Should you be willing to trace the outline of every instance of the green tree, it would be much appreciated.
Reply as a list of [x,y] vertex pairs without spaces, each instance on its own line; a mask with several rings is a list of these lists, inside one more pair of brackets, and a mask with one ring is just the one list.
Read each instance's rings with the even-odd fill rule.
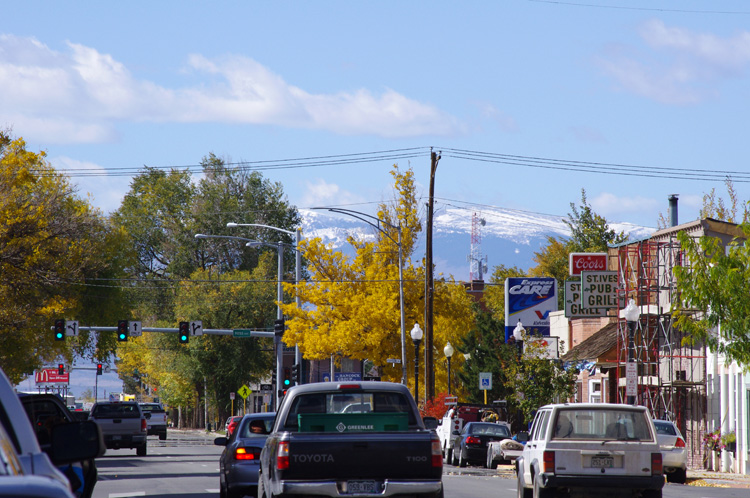
[[[672,306],[674,320],[677,327],[686,333],[691,343],[706,342],[712,350],[725,354],[729,361],[736,361],[745,367],[750,366],[750,296],[747,291],[750,284],[750,249],[744,240],[736,240],[725,248],[719,238],[705,236],[696,240],[684,232],[679,232],[677,236],[685,255],[686,264],[674,267],[677,291]],[[746,240],[750,235],[750,224],[741,224]]]
[[581,190],[581,205],[577,208],[574,203],[570,204],[572,212],[564,222],[571,231],[569,252],[606,252],[609,246],[627,241],[628,237],[624,232],[617,233],[614,229],[610,228],[605,218],[597,214],[587,202],[585,190]]
[[505,311],[505,279],[510,278],[528,276],[527,272],[515,266],[510,267],[500,264],[494,268],[492,275],[490,277],[489,285],[485,287],[484,296],[484,303],[491,312],[494,319],[504,323]]

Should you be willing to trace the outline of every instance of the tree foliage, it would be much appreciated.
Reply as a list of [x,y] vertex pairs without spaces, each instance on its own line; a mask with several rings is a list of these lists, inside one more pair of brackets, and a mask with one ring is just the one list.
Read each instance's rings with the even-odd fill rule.
[[[746,368],[750,366],[750,296],[747,291],[750,284],[750,249],[744,240],[736,240],[725,249],[719,238],[704,236],[697,240],[680,231],[677,236],[685,255],[686,264],[674,267],[677,289],[676,298],[673,302],[673,316],[677,327],[685,332],[691,343],[704,341],[714,350],[724,354],[729,361],[736,361]],[[750,237],[750,224],[740,225],[746,237]]]
[[494,268],[492,275],[490,277],[489,285],[485,287],[484,294],[484,303],[491,312],[494,319],[504,323],[505,313],[505,282],[506,278],[522,277],[527,275],[527,272],[515,266],[510,267],[500,264]]
[[[283,306],[288,328],[283,341],[288,345],[298,345],[307,359],[325,359],[342,355],[351,359],[368,360],[381,368],[383,380],[400,381],[401,369],[389,368],[387,358],[401,358],[399,283],[398,234],[393,226],[401,225],[401,239],[404,263],[403,276],[406,330],[407,335],[415,323],[421,323],[424,311],[424,269],[415,265],[411,258],[421,227],[418,216],[413,171],[401,172],[394,166],[394,198],[390,204],[381,204],[376,217],[387,222],[380,225],[386,233],[376,232],[374,242],[349,240],[356,253],[353,258],[328,248],[318,239],[305,240],[302,244],[303,253],[308,265],[310,280],[297,285],[285,284],[286,291],[301,298],[302,307],[290,303]],[[435,280],[433,343],[436,351],[441,352],[447,341],[454,342],[470,328],[473,318],[469,297],[462,287],[444,278]],[[436,391],[445,390],[446,376],[436,371]],[[407,362],[413,366],[413,349],[407,336]],[[436,361],[436,369],[443,366]]]
[[23,139],[13,139],[7,132],[0,132],[0,322],[3,326],[0,332],[0,365],[13,382],[18,382],[22,377],[61,355],[71,361],[74,355],[94,356],[94,346],[90,334],[84,333],[77,339],[68,338],[65,342],[53,342],[50,328],[56,318],[77,318],[83,326],[98,312],[118,308],[118,291],[101,285],[97,279],[116,274],[122,239],[119,232],[111,230],[98,212],[77,196],[67,179],[47,164],[45,152],[35,153],[27,150]]

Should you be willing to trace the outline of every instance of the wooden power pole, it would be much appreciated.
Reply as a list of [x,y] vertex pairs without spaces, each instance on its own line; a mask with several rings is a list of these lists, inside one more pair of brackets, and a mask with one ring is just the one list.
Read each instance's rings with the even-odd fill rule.
[[429,190],[429,200],[427,214],[427,222],[425,268],[425,336],[424,340],[425,386],[425,396],[428,401],[435,398],[435,385],[433,343],[433,311],[434,289],[433,246],[433,224],[434,202],[434,187],[435,175],[440,156],[437,152],[431,151],[430,185]]

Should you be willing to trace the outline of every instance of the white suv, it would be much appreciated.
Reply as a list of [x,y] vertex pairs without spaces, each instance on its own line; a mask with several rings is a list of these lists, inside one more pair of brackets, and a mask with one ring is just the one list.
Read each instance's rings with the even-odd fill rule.
[[545,405],[539,409],[531,426],[529,439],[516,463],[518,483],[518,498],[541,498],[555,496],[558,490],[573,494],[604,495],[628,489],[635,497],[640,494],[645,498],[661,498],[664,479],[661,454],[653,422],[645,407],[620,404],[598,403]]

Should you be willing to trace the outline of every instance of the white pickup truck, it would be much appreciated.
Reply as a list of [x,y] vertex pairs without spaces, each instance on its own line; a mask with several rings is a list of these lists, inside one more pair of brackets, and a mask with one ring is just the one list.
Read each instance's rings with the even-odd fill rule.
[[160,440],[167,440],[167,415],[161,403],[147,402],[143,402],[139,404],[146,418],[148,435],[158,435]]

